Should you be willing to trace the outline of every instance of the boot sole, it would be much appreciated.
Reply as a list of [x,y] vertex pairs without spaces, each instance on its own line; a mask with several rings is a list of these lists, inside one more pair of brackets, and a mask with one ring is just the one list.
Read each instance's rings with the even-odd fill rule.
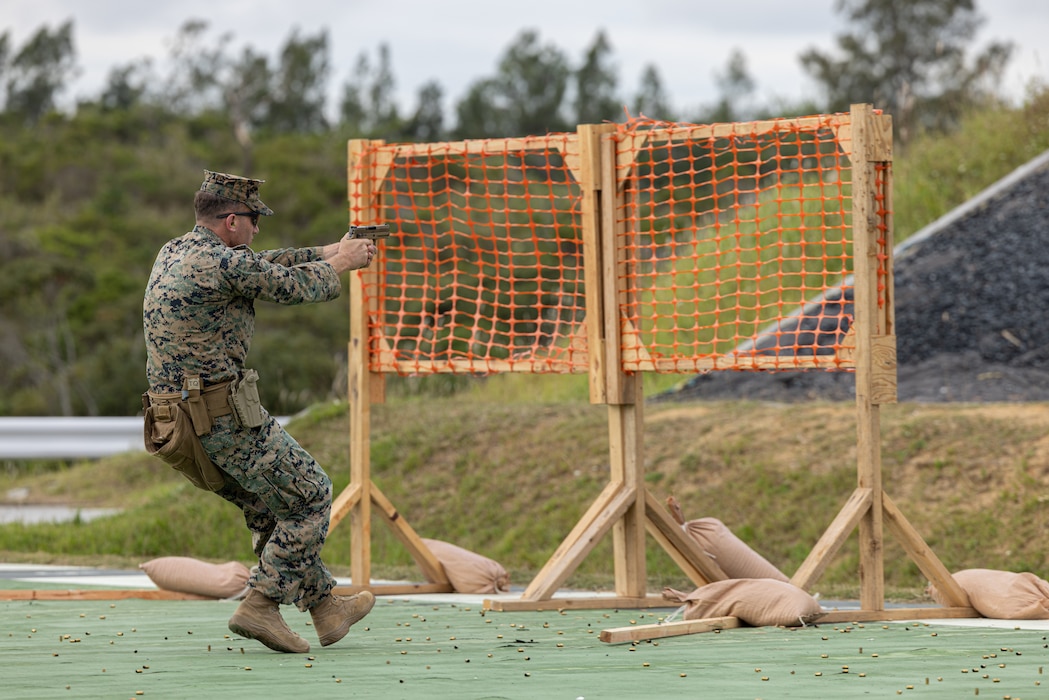
[[257,641],[261,643],[272,650],[284,653],[307,653],[310,649],[307,641],[303,639],[305,646],[302,650],[289,647],[265,632],[257,632],[246,627],[241,626],[231,619],[228,626],[231,631],[240,636]]

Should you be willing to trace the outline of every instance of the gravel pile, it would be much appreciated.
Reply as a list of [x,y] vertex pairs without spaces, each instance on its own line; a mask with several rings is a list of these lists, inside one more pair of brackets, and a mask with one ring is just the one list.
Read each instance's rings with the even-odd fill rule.
[[[895,260],[896,321],[899,401],[919,402],[1016,402],[1049,400],[1049,159],[1045,155],[990,190],[931,231],[924,232],[897,248]],[[655,400],[687,400],[729,398],[781,401],[848,400],[855,398],[853,373],[820,371],[745,372],[726,371],[696,376],[674,391],[659,395]]]

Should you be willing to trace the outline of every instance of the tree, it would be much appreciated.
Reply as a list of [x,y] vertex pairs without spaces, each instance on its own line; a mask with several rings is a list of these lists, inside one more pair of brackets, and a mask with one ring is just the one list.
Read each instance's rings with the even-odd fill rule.
[[420,88],[418,94],[418,104],[414,113],[405,123],[402,135],[406,138],[419,142],[433,142],[441,140],[445,137],[443,115],[443,90],[436,81],[429,81]]
[[697,121],[716,123],[723,123],[739,121],[747,117],[745,102],[753,94],[756,85],[747,68],[745,56],[741,50],[735,48],[730,55],[723,73],[715,73],[715,81],[719,89],[720,99],[714,107]]
[[399,133],[402,127],[398,110],[394,97],[395,82],[390,65],[390,49],[384,42],[378,49],[378,61],[374,69],[365,52],[359,54],[351,79],[345,83],[340,107],[341,125],[354,136],[390,137]]
[[4,80],[7,70],[11,41],[9,32],[5,31],[0,36],[0,83]]
[[615,95],[617,76],[615,66],[610,64],[611,47],[603,31],[596,35],[593,43],[587,51],[584,62],[575,73],[575,103],[576,121],[580,124],[590,124],[613,120],[622,115],[622,103]]
[[[72,32],[73,25],[70,19],[53,32],[43,26],[7,62],[5,83],[7,112],[20,115],[28,123],[35,123],[46,114],[56,108],[58,95],[77,72]],[[0,42],[0,58],[9,51],[6,33]]]
[[499,88],[495,79],[485,78],[476,81],[470,85],[465,96],[456,105],[457,123],[454,134],[459,138],[485,138],[511,134],[515,131],[513,123],[504,110],[498,109],[494,106],[499,99]]
[[146,97],[152,80],[151,60],[146,60],[112,68],[108,75],[106,84],[99,98],[99,103],[102,109],[110,111],[125,111],[131,109]]
[[464,138],[483,138],[534,135],[567,130],[569,126],[563,116],[563,105],[571,72],[563,52],[551,45],[540,46],[538,34],[533,30],[524,30],[499,61],[496,76],[478,80],[469,88],[466,96],[457,105],[457,134]]
[[[262,121],[267,127],[279,132],[293,132],[304,133],[322,131],[328,127],[324,113],[326,98],[325,88],[330,68],[327,33],[323,30],[315,36],[299,38],[297,32],[293,32],[282,49],[278,68],[272,77],[273,83],[270,87],[267,113]],[[251,85],[251,76],[242,72],[238,76],[237,83]]]
[[242,157],[241,172],[252,173],[254,165],[254,142],[252,136],[253,129],[263,125],[272,126],[274,131],[280,131],[280,114],[274,118],[272,92],[273,78],[268,59],[249,47],[245,47],[239,59],[231,64],[229,77],[219,81],[225,83],[222,93],[222,100],[231,123],[234,136],[241,149]]
[[205,33],[208,27],[207,22],[202,20],[188,20],[180,27],[171,47],[172,72],[164,83],[163,102],[172,112],[189,115],[198,114],[206,110],[218,108],[222,103],[221,87],[222,83],[220,77],[230,62],[222,50],[210,47],[226,45],[232,38],[228,32],[221,35],[217,41],[205,42]]
[[830,111],[846,111],[851,103],[870,102],[892,114],[900,143],[905,143],[920,130],[950,128],[968,107],[995,95],[995,83],[1008,61],[1013,48],[1010,43],[992,42],[970,62],[966,62],[966,49],[983,20],[976,12],[974,0],[838,0],[836,10],[846,16],[855,29],[837,38],[840,58],[811,48],[800,56],[802,67],[823,86]]
[[657,68],[652,64],[647,64],[643,70],[641,81],[641,86],[635,97],[632,105],[634,114],[665,121],[673,121],[675,118]]

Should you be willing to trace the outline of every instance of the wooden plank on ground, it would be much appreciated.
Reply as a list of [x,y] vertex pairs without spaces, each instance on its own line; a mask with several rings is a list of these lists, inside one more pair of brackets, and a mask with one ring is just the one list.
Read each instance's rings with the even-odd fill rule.
[[811,624],[816,626],[835,623],[918,620],[923,619],[976,619],[982,617],[972,607],[933,607],[931,608],[893,608],[882,610],[839,610],[831,611]]
[[501,612],[549,611],[572,610],[672,608],[676,606],[661,596],[652,595],[643,597],[603,596],[536,600],[518,599],[486,599],[483,603],[484,609]]
[[38,590],[0,590],[0,600],[49,600],[53,601],[70,600],[114,600],[133,599],[156,600],[218,600],[214,597],[156,589],[70,589],[66,590],[50,589]]
[[738,617],[731,616],[692,620],[687,620],[656,624],[632,626],[602,630],[599,637],[600,641],[608,643],[617,643],[638,642],[648,640],[716,631],[734,628],[743,626]]
[[[117,600],[132,599],[155,600],[218,600],[213,597],[156,589],[40,589],[36,590],[0,590],[0,600],[12,601],[19,600],[47,600],[51,601],[74,600]],[[333,591],[340,595],[348,595],[369,589],[375,596],[446,593],[455,593],[451,583],[406,583],[334,586]]]
[[[693,620],[686,620],[645,625],[639,625],[603,630],[600,635],[600,641],[608,643],[624,643],[718,631],[747,626],[735,617],[728,616]],[[973,619],[981,617],[971,608],[961,607],[930,608],[896,608],[878,611],[864,610],[842,610],[829,612],[823,617],[810,624],[812,626],[882,621],[886,622],[928,619]]]

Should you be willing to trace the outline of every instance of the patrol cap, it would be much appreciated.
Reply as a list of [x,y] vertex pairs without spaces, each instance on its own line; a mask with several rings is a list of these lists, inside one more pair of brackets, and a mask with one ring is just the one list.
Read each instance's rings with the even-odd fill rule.
[[269,216],[274,212],[259,199],[259,186],[264,180],[251,179],[224,173],[215,172],[205,169],[205,178],[199,189],[220,197],[246,205],[250,210],[259,214]]

